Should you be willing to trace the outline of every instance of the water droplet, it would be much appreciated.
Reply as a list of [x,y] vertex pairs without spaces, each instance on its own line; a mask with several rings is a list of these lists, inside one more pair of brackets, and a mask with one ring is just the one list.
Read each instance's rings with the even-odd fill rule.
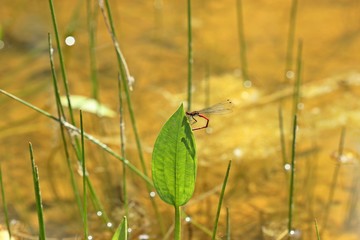
[[295,75],[296,74],[292,71],[287,71],[286,73],[286,77],[289,79],[293,79]]
[[96,215],[97,213],[97,216],[102,216],[103,213],[101,211],[97,211]]
[[110,228],[114,225],[110,222],[109,222],[106,224],[108,228]]
[[246,80],[243,82],[243,86],[246,88],[251,88],[252,86],[252,82],[250,80]]
[[88,240],[92,240],[93,238],[90,234],[88,237]]
[[150,197],[154,198],[156,195],[157,194],[153,191],[151,192],[150,193]]
[[238,147],[234,149],[233,152],[234,156],[238,159],[240,159],[244,154],[243,150],[239,147]]
[[286,171],[290,171],[291,169],[291,164],[288,164],[288,163],[284,165],[284,170]]
[[186,217],[185,220],[187,222],[191,222],[191,217]]
[[128,228],[127,232],[128,230],[128,233],[130,233],[132,232],[132,228]]
[[290,230],[289,235],[291,238],[292,239],[301,239],[302,233],[301,231],[297,229],[292,229],[294,230]]
[[75,43],[75,38],[73,36],[69,36],[65,38],[65,44],[68,46],[73,46]]

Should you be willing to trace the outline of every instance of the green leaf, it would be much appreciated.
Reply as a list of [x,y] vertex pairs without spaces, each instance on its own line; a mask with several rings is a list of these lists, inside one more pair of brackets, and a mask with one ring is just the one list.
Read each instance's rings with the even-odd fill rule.
[[119,225],[115,233],[112,238],[112,240],[127,240],[127,219],[124,215],[122,222]]
[[194,192],[197,167],[196,146],[192,130],[184,111],[183,105],[181,105],[165,124],[161,130],[159,135],[155,143],[152,158],[152,174],[154,185],[161,199],[167,203],[176,206],[181,206],[187,203]]
[[[97,100],[83,96],[77,95],[72,95],[70,96],[71,104],[73,109],[81,110],[85,112],[89,112],[90,113],[95,114],[101,117],[112,117],[116,116],[116,113],[111,109],[105,105],[104,104],[100,104]],[[69,106],[68,105],[67,99],[65,95],[60,98],[61,102],[61,105],[65,107]]]

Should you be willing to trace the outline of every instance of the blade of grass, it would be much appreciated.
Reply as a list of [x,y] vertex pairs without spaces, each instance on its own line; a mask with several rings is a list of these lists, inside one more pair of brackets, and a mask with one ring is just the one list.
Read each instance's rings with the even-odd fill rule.
[[292,113],[293,115],[298,114],[300,99],[301,95],[300,88],[302,79],[302,45],[303,45],[301,40],[300,40],[298,45],[297,62],[296,76],[296,80],[294,85],[293,102],[293,111]]
[[282,165],[283,169],[287,163],[286,142],[285,144],[285,141],[284,126],[283,115],[282,106],[280,103],[278,111],[279,123],[280,137],[280,141],[282,153],[283,167]]
[[84,136],[83,121],[82,112],[80,109],[80,119],[81,139],[81,145],[82,169],[83,189],[83,214],[84,234],[84,239],[88,239],[88,231],[87,212],[87,187],[86,189],[87,183],[86,184],[87,175],[85,157],[85,151]]
[[[70,122],[71,122],[74,127],[75,125],[75,121],[71,104],[70,98],[70,94],[67,77],[66,73],[64,60],[62,52],[61,44],[60,43],[58,30],[53,2],[52,0],[49,0],[50,11],[51,13],[52,19],[55,35],[56,42],[59,54],[59,58],[61,70],[65,92],[68,104],[69,111],[70,117]],[[90,180],[89,180],[87,176],[86,175],[87,180],[87,184],[89,185],[91,199],[95,205],[95,206],[99,208],[102,213],[102,217],[105,222],[109,222],[109,219],[104,211]],[[80,146],[77,136],[74,137],[75,143],[73,146],[74,150],[75,150],[78,162],[81,163]],[[62,117],[65,119],[65,116]]]
[[39,232],[39,238],[40,240],[44,240],[46,239],[45,232],[45,227],[43,215],[43,209],[39,181],[39,177],[38,168],[35,164],[35,160],[34,160],[32,144],[29,142],[30,159],[31,161],[33,179],[35,195],[37,212],[38,216]]
[[293,124],[293,129],[292,133],[293,135],[291,153],[291,168],[289,194],[288,214],[288,234],[290,234],[293,229],[292,223],[293,221],[294,199],[293,201],[294,196],[295,174],[295,164],[296,142],[297,122],[297,115],[294,115]]
[[230,240],[231,238],[231,234],[230,219],[230,214],[228,206],[226,209],[226,240]]
[[247,51],[246,46],[245,35],[244,30],[243,17],[242,0],[237,0],[237,22],[239,39],[240,53],[240,57],[242,69],[243,82],[244,86],[250,86],[248,85],[251,84],[250,78],[249,80],[247,61],[246,52]]
[[331,182],[330,189],[328,197],[328,200],[324,210],[324,216],[322,220],[323,224],[320,230],[320,235],[321,237],[323,233],[327,227],[328,221],[329,216],[333,202],[339,174],[341,165],[341,159],[343,156],[343,152],[345,141],[346,128],[344,126],[341,131],[341,133],[338,150],[337,160],[338,160],[335,166],[334,172],[332,176],[332,180]]
[[221,207],[223,200],[228,179],[231,166],[231,159],[228,164],[227,170],[226,173],[223,184],[222,189],[220,195],[217,211],[217,213],[215,219],[214,227],[213,231],[212,238],[214,240],[216,239],[216,235],[218,226],[218,222],[220,215]]
[[[119,112],[120,116],[119,120],[120,130],[120,144],[121,154],[122,158],[126,159],[125,142],[125,124],[123,116],[123,103],[122,94],[120,74],[119,73],[118,80],[118,86],[119,106]],[[127,188],[127,173],[126,168],[127,167],[123,166],[123,177],[122,181],[123,191],[124,207],[125,209],[125,216],[128,217],[129,211],[128,203]]]
[[52,0],[49,0],[49,3],[52,20],[55,36],[56,43],[58,51],[60,64],[61,72],[67,100],[71,122],[74,126],[75,121],[71,105],[70,97],[70,93],[68,83],[67,77],[64,60],[60,41],[58,29],[55,12],[53,2]]
[[10,240],[11,238],[11,232],[10,223],[8,215],[8,210],[5,195],[5,191],[3,181],[2,175],[2,171],[1,160],[0,163],[0,182],[1,190],[2,202],[5,219],[6,225],[8,231],[9,237]]
[[317,239],[318,240],[320,240],[321,239],[320,234],[318,228],[317,220],[316,219],[314,220],[316,233]]
[[[61,122],[59,120],[61,136],[64,148],[65,156],[68,169],[70,176],[71,184],[74,194],[80,213],[81,214],[83,213],[80,195],[79,192],[75,179],[73,167],[71,163],[70,156],[66,139],[64,129]],[[51,37],[50,33],[48,34],[49,52],[50,63],[52,75],[55,99],[57,103],[57,109],[58,119],[61,119],[65,114],[62,106],[60,102],[60,95],[57,83],[57,81],[54,64],[53,55],[53,51]]]
[[92,86],[92,98],[96,99],[98,102],[99,98],[99,84],[97,79],[96,60],[96,53],[95,49],[96,45],[96,37],[95,39],[97,27],[96,22],[96,17],[98,13],[98,11],[97,4],[93,6],[93,10],[91,6],[92,4],[92,0],[88,0],[86,1],[87,9],[87,20],[89,40],[89,47],[90,69],[90,75]]
[[188,40],[188,85],[188,90],[187,94],[188,96],[187,103],[188,103],[187,107],[187,111],[189,111],[191,110],[192,98],[192,78],[193,60],[192,41],[192,30],[191,11],[191,0],[188,0],[187,3],[187,11],[188,31],[188,36],[187,34]]
[[[84,137],[117,159],[123,162],[130,169],[136,174],[140,177],[148,184],[153,187],[153,185],[152,181],[139,170],[132,164],[131,164],[129,160],[123,158],[116,153],[110,148],[105,144],[91,135],[84,132]],[[79,129],[73,125],[65,121],[60,119],[41,109],[21,99],[1,89],[0,88],[0,93],[1,93],[17,101],[47,117],[55,121],[60,123],[66,128],[70,131],[74,133],[80,133]]]
[[288,79],[292,76],[288,74],[292,71],[293,59],[293,53],[294,39],[296,26],[297,8],[297,0],[292,0],[290,15],[289,28],[288,36],[287,40],[287,44],[285,72],[284,77],[286,81]]
[[[129,92],[129,87],[128,83],[132,80],[125,60],[120,49],[120,46],[117,39],[115,30],[112,18],[111,9],[109,4],[107,0],[105,0],[106,10],[105,14],[104,2],[103,0],[99,0],[99,5],[106,25],[113,42],[117,58],[122,84],[124,86],[124,90],[128,106],[130,117],[131,123],[133,130],[140,160],[141,165],[145,176],[148,177],[147,169],[144,158],[140,139],[137,128],[135,116],[133,109],[132,103]],[[157,205],[154,199],[150,197],[152,205],[154,209],[156,217],[159,223],[162,234],[164,235],[165,231],[162,219],[162,217],[159,212]],[[152,184],[147,184],[147,188],[148,192],[152,192]]]

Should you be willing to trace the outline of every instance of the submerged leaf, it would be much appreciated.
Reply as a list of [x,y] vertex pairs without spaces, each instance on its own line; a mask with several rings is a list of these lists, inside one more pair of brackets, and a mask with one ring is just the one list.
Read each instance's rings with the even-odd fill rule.
[[[116,116],[116,112],[115,112],[111,109],[105,105],[98,102],[97,100],[83,96],[77,95],[71,95],[70,98],[72,108],[75,109],[80,110],[98,115],[100,117],[112,117]],[[65,107],[69,106],[68,105],[66,96],[62,96],[60,99],[61,101],[61,105]]]
[[182,206],[190,199],[194,191],[197,168],[196,146],[192,130],[184,111],[182,104],[165,124],[161,130],[159,135],[155,143],[152,158],[152,174],[155,187],[161,199],[169,204],[176,206]]

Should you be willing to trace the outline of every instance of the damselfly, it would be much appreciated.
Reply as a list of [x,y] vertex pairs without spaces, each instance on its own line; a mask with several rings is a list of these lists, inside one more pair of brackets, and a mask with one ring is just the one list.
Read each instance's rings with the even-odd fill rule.
[[196,117],[198,117],[203,118],[206,122],[206,124],[204,126],[198,127],[192,129],[193,131],[203,129],[208,127],[209,123],[209,118],[204,115],[205,114],[223,114],[231,112],[232,110],[233,105],[231,101],[228,99],[227,101],[219,103],[207,108],[201,110],[189,112],[186,112],[186,115],[193,120],[195,124],[197,122]]

